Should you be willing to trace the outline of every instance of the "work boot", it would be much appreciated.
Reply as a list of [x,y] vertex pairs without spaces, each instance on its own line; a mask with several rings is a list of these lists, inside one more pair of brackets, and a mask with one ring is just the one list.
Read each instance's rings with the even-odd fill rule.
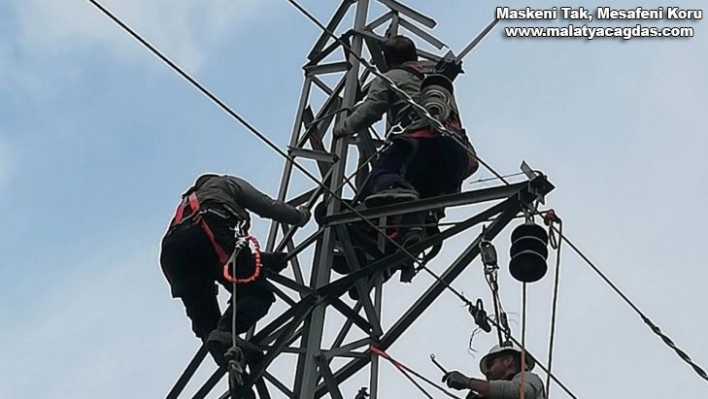
[[[207,349],[219,366],[225,366],[227,362],[225,355],[229,349],[233,346],[232,333],[216,329],[210,333],[206,341],[206,345]],[[243,352],[245,359],[248,364],[254,364],[260,362],[264,356],[263,351],[256,345],[239,337],[237,337],[236,343],[239,349]]]
[[387,205],[395,203],[417,200],[419,196],[418,192],[412,189],[401,187],[392,187],[367,196],[364,202],[366,206],[370,208]]
[[253,392],[253,388],[252,388],[248,390],[247,390],[245,394],[239,395],[235,393],[237,389],[233,389],[232,391],[235,394],[231,397],[234,399],[257,399],[257,398],[254,391]]
[[[226,353],[232,346],[232,334],[229,332],[218,330],[214,330],[209,336],[206,345],[210,353],[215,353],[222,359]],[[236,337],[236,343],[243,353],[248,364],[254,364],[260,362],[264,356],[263,350],[256,345],[239,337]]]
[[[423,229],[419,227],[411,227],[405,235],[402,245],[410,254],[417,257],[418,253],[408,250],[413,246],[417,245],[425,239],[425,234]],[[400,282],[410,283],[415,275],[415,261],[409,257],[403,261],[401,265]]]
[[[244,355],[245,363],[250,367],[250,371],[253,372],[254,366],[261,362],[265,357],[262,349],[256,345],[237,336],[236,343]],[[232,398],[236,399],[240,398],[247,399],[256,399],[255,391],[252,388],[247,390],[243,395],[233,395]],[[250,374],[244,371],[242,374],[244,381],[248,381]],[[235,394],[236,389],[232,390]]]
[[257,399],[257,398],[253,390],[253,388],[247,390],[245,394],[241,395],[236,394],[236,388],[231,391],[235,393],[231,396],[234,399]]
[[[231,379],[229,379],[229,390],[231,394],[231,399],[256,399],[255,393],[252,387],[246,390],[242,393],[238,392],[240,388],[241,389],[243,385],[234,381]],[[250,378],[248,373],[244,371],[242,374],[242,376],[244,383]]]
[[[349,289],[348,294],[351,299],[356,301],[359,300],[359,293],[355,285]],[[382,283],[386,283],[395,273],[395,269],[387,269],[383,274],[384,279]],[[375,281],[374,278],[369,278],[368,282],[369,286],[369,291],[374,288]]]
[[288,264],[285,260],[289,253],[281,252],[260,252],[261,263],[264,268],[272,270],[279,274],[282,271],[286,268]]
[[[331,266],[332,270],[341,275],[346,275],[350,273],[350,268],[343,250],[335,249],[333,255],[332,264]],[[361,247],[353,245],[353,249],[360,269],[366,267],[371,260],[365,251]]]
[[228,332],[219,330],[213,330],[209,335],[205,343],[208,351],[219,367],[227,367],[227,359],[225,358],[225,354],[232,345],[232,334]]
[[237,336],[237,344],[244,354],[247,364],[251,365],[255,365],[263,360],[265,356],[263,350],[259,346],[241,338]]

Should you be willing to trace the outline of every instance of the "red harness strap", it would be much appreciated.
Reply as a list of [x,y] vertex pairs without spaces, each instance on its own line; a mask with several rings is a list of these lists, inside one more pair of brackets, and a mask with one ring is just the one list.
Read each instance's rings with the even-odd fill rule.
[[188,206],[191,210],[191,216],[194,221],[199,224],[202,229],[209,239],[216,253],[220,263],[224,264],[228,260],[229,256],[216,241],[213,233],[202,217],[198,213],[200,210],[200,206],[198,198],[194,192],[188,196],[188,198],[181,203],[177,210],[171,226],[177,225],[183,221],[184,217],[184,211]]

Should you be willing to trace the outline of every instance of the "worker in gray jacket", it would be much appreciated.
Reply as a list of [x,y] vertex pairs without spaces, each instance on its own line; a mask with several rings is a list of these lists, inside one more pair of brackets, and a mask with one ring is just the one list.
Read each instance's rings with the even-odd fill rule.
[[[173,298],[180,298],[191,321],[194,334],[205,343],[218,365],[225,365],[224,353],[232,344],[232,304],[222,316],[217,299],[218,283],[232,293],[234,276],[238,284],[235,301],[237,309],[236,334],[244,333],[267,314],[276,298],[265,280],[265,272],[260,272],[254,254],[248,245],[240,250],[235,260],[236,272],[224,275],[224,266],[235,251],[237,240],[235,232],[237,228],[247,233],[250,226],[250,211],[263,217],[298,226],[306,225],[311,214],[306,207],[295,207],[269,197],[241,178],[227,175],[203,174],[196,181],[182,196],[182,200],[162,241],[160,260],[163,273],[169,284]],[[280,272],[285,268],[286,253],[261,252],[259,257],[262,268]]]
[[[362,195],[367,206],[377,206],[393,202],[426,198],[460,192],[462,181],[478,169],[478,162],[461,123],[458,108],[454,98],[452,82],[441,75],[434,75],[438,83],[442,82],[446,96],[444,105],[449,111],[442,122],[445,127],[456,134],[456,139],[442,135],[430,126],[428,121],[422,120],[409,104],[380,78],[374,78],[363,102],[354,109],[352,113],[335,127],[333,132],[334,138],[341,138],[363,131],[381,119],[386,112],[390,126],[398,126],[400,131],[388,137],[385,148],[374,162],[367,184],[362,188]],[[383,58],[390,69],[383,74],[417,103],[421,102],[425,82],[432,82],[419,65],[416,46],[408,37],[398,35],[387,39],[382,45]],[[399,236],[403,238],[400,244],[407,248],[425,239],[424,228],[428,211],[404,214],[400,224],[413,227],[401,229]],[[406,261],[401,266],[401,281],[409,283],[414,274],[412,262]],[[439,99],[433,99],[440,105]]]
[[469,378],[457,371],[449,372],[443,377],[443,381],[451,388],[459,390],[470,389],[467,399],[481,398],[490,399],[519,399],[523,388],[524,399],[545,399],[546,395],[543,382],[539,376],[531,372],[536,364],[532,356],[526,353],[525,360],[526,371],[522,371],[522,350],[509,341],[501,345],[496,345],[480,360],[480,370],[486,376],[487,380]]

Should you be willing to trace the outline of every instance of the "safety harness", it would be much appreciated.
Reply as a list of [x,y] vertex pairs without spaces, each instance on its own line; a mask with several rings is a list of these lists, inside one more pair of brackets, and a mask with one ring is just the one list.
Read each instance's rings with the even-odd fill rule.
[[[178,207],[175,215],[170,226],[172,228],[186,221],[190,220],[199,225],[208,238],[214,249],[220,263],[223,264],[223,276],[229,282],[239,284],[250,283],[256,280],[259,276],[262,268],[259,243],[255,237],[249,234],[245,228],[245,222],[240,223],[236,228],[236,244],[233,252],[229,255],[216,240],[215,236],[211,229],[202,216],[204,213],[212,213],[223,218],[228,217],[213,209],[201,207],[199,199],[195,191],[185,197]],[[233,265],[235,270],[236,260],[240,251],[251,241],[254,245],[254,274],[249,277],[241,279],[237,278],[235,272],[231,275],[229,272],[229,265]],[[187,209],[190,213],[186,214]]]
[[[195,223],[199,225],[210,241],[218,257],[219,261],[223,266],[223,277],[232,284],[232,345],[227,351],[224,356],[229,377],[230,391],[234,392],[244,384],[243,376],[245,363],[245,355],[237,343],[236,327],[237,317],[237,308],[236,301],[238,284],[244,284],[253,282],[260,276],[262,265],[261,261],[260,246],[256,238],[248,233],[245,220],[234,227],[236,241],[234,249],[230,255],[218,244],[212,231],[202,216],[205,213],[213,213],[221,217],[228,217],[213,209],[202,208],[196,192],[192,190],[179,205],[170,227],[171,228],[191,219]],[[254,243],[254,273],[250,277],[239,279],[236,272],[238,255],[250,242]],[[189,207],[189,214],[185,216],[186,211]],[[229,273],[232,268],[233,274]]]
[[[470,176],[476,169],[477,162],[474,148],[469,141],[466,130],[463,128],[453,90],[453,83],[445,76],[438,74],[427,75],[421,66],[416,64],[404,64],[393,68],[407,71],[420,79],[422,87],[419,102],[431,115],[437,114],[443,126],[455,135],[457,140],[461,141],[467,148],[467,163],[461,178],[464,179]],[[439,137],[441,133],[434,128],[430,123],[424,122],[411,105],[407,104],[396,113],[396,120],[392,121],[392,127],[386,135],[406,141],[414,147],[406,162],[408,164],[417,150],[418,141],[409,139],[434,138]],[[445,114],[441,118],[440,114]]]
[[[184,199],[178,207],[170,227],[171,228],[184,222],[191,219],[192,221],[200,226],[209,239],[218,257],[220,263],[226,263],[229,256],[219,244],[218,244],[212,231],[208,225],[204,220],[202,216],[205,213],[211,211],[208,209],[201,209],[200,203],[195,191],[193,192]],[[185,211],[188,207],[190,212],[185,218]]]
[[[398,112],[397,119],[392,125],[396,128],[400,129],[396,134],[406,133],[406,136],[417,138],[430,138],[435,137],[439,134],[427,123],[418,127],[408,130],[408,128],[421,122],[420,118],[413,108],[407,104]],[[394,67],[393,69],[397,69],[404,70],[414,75],[422,81],[425,81],[428,76],[420,65],[414,64],[407,64]],[[456,111],[453,111],[443,123],[445,127],[455,132],[462,130],[461,122],[458,117]],[[421,98],[420,103],[426,103],[425,99]]]

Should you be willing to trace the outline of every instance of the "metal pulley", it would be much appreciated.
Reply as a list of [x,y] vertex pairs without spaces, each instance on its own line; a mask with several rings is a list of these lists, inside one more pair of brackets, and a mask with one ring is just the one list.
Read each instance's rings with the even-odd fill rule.
[[511,234],[511,244],[510,254],[511,258],[509,266],[510,272],[513,277],[520,282],[529,283],[536,282],[545,276],[548,268],[547,262],[548,254],[548,235],[544,228],[530,221],[517,227]]
[[493,244],[490,241],[485,240],[481,241],[479,246],[480,248],[480,254],[482,262],[486,266],[492,267],[497,266],[498,262],[497,252]]

